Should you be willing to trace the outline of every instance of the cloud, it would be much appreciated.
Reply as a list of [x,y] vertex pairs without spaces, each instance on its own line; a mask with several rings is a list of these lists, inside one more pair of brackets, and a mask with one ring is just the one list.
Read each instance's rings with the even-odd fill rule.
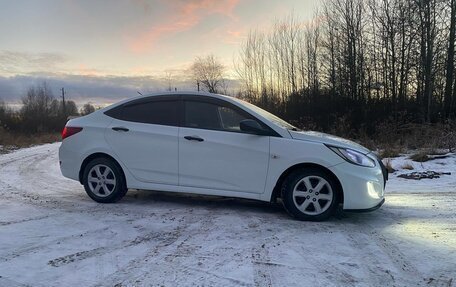
[[[152,76],[101,76],[79,75],[71,75],[67,74],[63,75],[52,74],[46,75],[18,75],[10,77],[4,77],[0,76],[0,101],[4,101],[10,104],[16,104],[21,102],[21,97],[26,94],[27,89],[31,87],[46,81],[53,92],[55,97],[59,97],[60,93],[60,88],[65,87],[67,99],[75,101],[80,106],[88,102],[101,106],[119,101],[130,97],[134,97],[138,95],[138,91],[144,94],[168,90],[170,83],[172,89],[176,88],[181,91],[184,90],[195,90],[196,86],[193,80],[179,77],[185,71],[181,70],[172,70],[166,74],[154,77]],[[230,92],[236,91],[239,86],[238,80],[228,79],[226,81]]]
[[10,51],[2,50],[0,53],[0,74],[6,75],[11,75],[30,72],[43,69],[44,66],[48,70],[53,70],[58,66],[68,61],[68,57],[65,55],[57,53],[33,53]]
[[173,13],[167,13],[167,17],[165,21],[159,24],[156,24],[149,28],[145,31],[136,35],[133,39],[129,38],[129,46],[132,51],[137,53],[141,53],[149,49],[160,39],[165,35],[172,35],[189,30],[198,24],[206,17],[214,14],[218,14],[233,18],[233,11],[240,0],[176,0],[165,2]]
[[150,15],[150,14],[152,10],[152,3],[146,0],[132,0],[133,4],[139,5],[143,10],[145,14]]
[[[43,75],[39,76],[27,75],[17,75],[10,77],[0,77],[0,100],[11,103],[20,102],[22,96],[25,94],[27,89],[44,81],[47,82],[53,91],[55,96],[59,96],[59,88],[65,87],[68,98],[78,103],[93,102],[100,104],[111,103],[129,97],[138,96],[137,91],[145,92],[162,91],[166,89],[167,85],[162,79],[149,76],[135,77],[111,76],[73,75]],[[185,81],[175,81],[174,85],[181,87],[185,86]]]

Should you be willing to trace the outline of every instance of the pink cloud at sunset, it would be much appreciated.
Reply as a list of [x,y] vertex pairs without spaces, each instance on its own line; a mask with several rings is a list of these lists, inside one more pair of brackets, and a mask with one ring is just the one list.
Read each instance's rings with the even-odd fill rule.
[[144,32],[140,33],[128,42],[130,48],[133,52],[140,53],[150,48],[164,35],[170,35],[189,30],[200,23],[204,17],[216,14],[222,15],[231,19],[235,19],[233,12],[234,9],[239,2],[239,0],[200,0],[184,1],[181,0],[177,1],[166,1],[172,11],[167,20],[161,23],[152,25]]
[[45,0],[24,2],[11,0],[2,2],[0,14],[0,99],[10,102],[19,101],[29,81],[47,81],[55,87],[65,86],[69,93],[83,97],[106,95],[110,98],[128,94],[136,94],[137,89],[132,89],[132,85],[143,91],[158,90],[169,87],[166,79],[171,74],[177,88],[193,87],[194,83],[188,81],[188,68],[196,57],[214,54],[226,68],[229,77],[235,78],[234,61],[244,40],[251,30],[266,31],[276,19],[282,19],[294,11],[301,21],[311,21],[314,16],[314,6],[318,4],[318,0],[124,0]]

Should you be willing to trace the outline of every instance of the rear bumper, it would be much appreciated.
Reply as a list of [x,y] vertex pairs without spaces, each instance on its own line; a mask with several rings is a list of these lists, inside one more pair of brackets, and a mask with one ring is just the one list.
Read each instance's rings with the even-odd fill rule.
[[59,159],[60,169],[63,176],[71,179],[79,181],[79,170],[81,165],[80,158],[79,154],[76,152],[68,148],[65,144],[66,143],[62,143],[59,149]]

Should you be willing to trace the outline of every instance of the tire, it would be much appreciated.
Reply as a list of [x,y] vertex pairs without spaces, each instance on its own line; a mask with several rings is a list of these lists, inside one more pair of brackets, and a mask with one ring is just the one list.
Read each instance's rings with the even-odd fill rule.
[[334,179],[325,172],[317,168],[307,168],[298,170],[291,173],[284,181],[282,187],[282,200],[284,207],[289,214],[296,219],[310,221],[322,221],[328,219],[337,209],[339,201],[339,195],[340,191]]
[[83,184],[86,192],[90,198],[99,203],[113,203],[119,201],[126,194],[127,190],[126,184],[123,173],[121,169],[116,162],[108,158],[101,157],[94,159],[87,164],[84,170],[83,177]]

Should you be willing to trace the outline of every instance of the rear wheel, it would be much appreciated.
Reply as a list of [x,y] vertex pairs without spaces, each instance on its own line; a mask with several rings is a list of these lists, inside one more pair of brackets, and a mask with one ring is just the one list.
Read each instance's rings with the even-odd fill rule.
[[301,220],[320,221],[325,220],[333,214],[337,207],[338,203],[338,187],[333,178],[323,171],[313,168],[298,170],[292,173],[286,178],[282,187],[282,200],[285,208],[289,214],[296,218]]
[[83,179],[84,188],[89,196],[94,200],[101,203],[112,203],[118,201],[126,194],[127,190],[123,174],[120,168],[113,160],[106,158],[95,158],[87,164],[84,170]]

